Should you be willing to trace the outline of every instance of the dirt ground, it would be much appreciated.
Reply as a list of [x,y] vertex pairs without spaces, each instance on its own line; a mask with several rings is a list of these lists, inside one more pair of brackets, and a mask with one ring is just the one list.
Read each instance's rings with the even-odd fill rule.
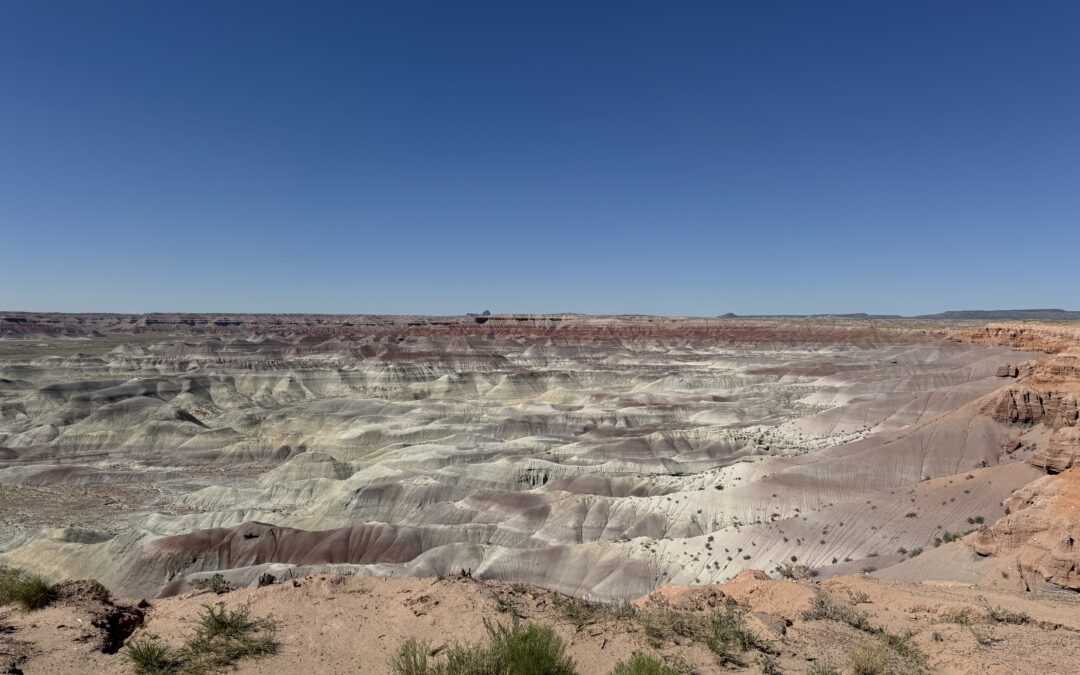
[[[759,573],[747,572],[727,584],[686,587],[666,587],[635,602],[638,613],[664,608],[688,615],[712,613],[733,600],[743,609],[746,625],[768,646],[735,655],[742,664],[724,663],[702,643],[669,635],[659,644],[649,637],[638,620],[594,606],[567,605],[567,599],[550,591],[512,584],[461,579],[392,579],[339,575],[309,577],[216,595],[207,591],[154,601],[145,609],[146,621],[131,637],[153,634],[178,645],[204,605],[221,602],[232,608],[248,605],[255,617],[271,617],[277,625],[278,653],[268,658],[240,662],[235,672],[295,674],[390,673],[389,660],[405,639],[418,638],[429,643],[433,652],[451,643],[474,643],[484,638],[484,620],[508,623],[515,612],[521,620],[550,625],[562,636],[581,674],[604,674],[639,650],[656,655],[689,673],[761,672],[765,663],[783,673],[804,673],[813,663],[828,663],[847,673],[851,650],[876,638],[839,620],[803,618],[813,598],[820,594],[865,613],[871,625],[910,639],[922,656],[922,673],[1080,673],[1080,595],[1023,593],[958,584],[888,582],[861,575],[822,581],[769,580]],[[27,614],[8,606],[0,610],[0,664],[25,673],[133,673],[122,652],[101,653],[101,630],[91,625],[102,608],[81,598]],[[1005,621],[986,618],[990,609],[1006,617]]]

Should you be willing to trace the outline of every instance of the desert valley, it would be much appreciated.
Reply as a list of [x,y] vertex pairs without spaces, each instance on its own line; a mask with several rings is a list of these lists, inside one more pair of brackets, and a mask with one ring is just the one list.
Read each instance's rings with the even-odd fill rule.
[[[688,318],[564,315],[381,316],[7,313],[0,318],[0,564],[55,582],[93,579],[117,600],[61,583],[45,610],[0,609],[0,663],[13,672],[124,671],[124,642],[154,633],[166,641],[206,604],[220,601],[275,620],[278,644],[270,655],[237,662],[244,672],[392,672],[395,652],[411,637],[439,647],[479,639],[484,620],[536,620],[557,630],[582,673],[605,673],[641,652],[680,672],[740,669],[781,672],[861,672],[851,651],[868,640],[896,653],[892,672],[1080,672],[1080,328],[1070,323],[852,318]],[[733,606],[757,638],[721,653],[687,634],[651,631],[647,608],[703,616]]]

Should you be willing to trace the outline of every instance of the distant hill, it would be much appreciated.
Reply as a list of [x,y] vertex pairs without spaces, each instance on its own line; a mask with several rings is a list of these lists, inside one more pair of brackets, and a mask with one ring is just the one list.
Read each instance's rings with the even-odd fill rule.
[[971,320],[976,321],[1036,320],[1080,321],[1080,311],[1053,309],[1014,309],[992,310],[954,310],[931,314],[908,316],[890,314],[848,313],[760,315],[738,315],[730,312],[719,316],[719,318],[740,318],[745,319],[768,318],[790,318],[794,319],[805,318],[870,319],[874,320],[887,319]]
[[1060,309],[1014,309],[1010,310],[969,310],[949,311],[933,314],[917,316],[912,318],[927,319],[980,320],[990,321],[997,320],[1080,320],[1080,311],[1072,311]]

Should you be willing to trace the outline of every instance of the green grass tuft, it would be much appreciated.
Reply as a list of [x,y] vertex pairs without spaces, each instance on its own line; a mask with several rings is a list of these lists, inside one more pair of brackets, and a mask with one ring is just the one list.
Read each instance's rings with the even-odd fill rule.
[[0,605],[7,604],[16,604],[25,611],[33,611],[47,606],[54,598],[53,586],[44,578],[38,575],[28,573],[18,568],[0,567]]
[[430,645],[425,642],[412,638],[402,644],[398,651],[391,659],[390,666],[395,675],[424,675],[435,672],[429,664]]
[[390,661],[391,668],[396,675],[576,675],[575,665],[565,651],[563,640],[549,627],[532,624],[521,625],[516,620],[509,626],[485,622],[488,642],[475,645],[454,645],[445,650],[443,657],[436,662],[427,643],[414,640],[405,641]]
[[136,675],[167,675],[180,672],[183,663],[178,653],[167,645],[163,644],[157,636],[149,635],[144,638],[130,641],[125,647],[124,654],[131,663]]

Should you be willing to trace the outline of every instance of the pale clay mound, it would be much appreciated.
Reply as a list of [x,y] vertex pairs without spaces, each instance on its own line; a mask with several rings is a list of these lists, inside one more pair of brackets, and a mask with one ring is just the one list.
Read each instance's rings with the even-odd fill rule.
[[[795,621],[782,636],[784,671],[801,672],[809,658],[828,656],[832,638],[815,639],[818,621],[799,628],[800,604],[816,584],[867,585],[876,619],[918,630],[916,640],[940,672],[1064,671],[1056,654],[1077,655],[1071,623],[1046,618],[1038,625],[995,627],[1002,640],[966,649],[961,635],[941,646],[926,636],[937,602],[975,602],[991,593],[1052,617],[1078,608],[1078,457],[1079,335],[1070,325],[1012,323],[977,327],[906,321],[671,319],[643,317],[420,317],[19,315],[3,317],[6,339],[0,339],[0,560],[60,579],[95,578],[122,597],[181,596],[153,602],[148,629],[168,635],[170,617],[190,617],[204,599],[185,597],[192,581],[220,572],[236,585],[253,585],[262,574],[313,579],[228,594],[229,603],[247,597],[296,631],[274,662],[274,672],[380,670],[398,638],[421,628],[417,614],[402,611],[402,632],[321,647],[319,613],[340,607],[340,626],[392,624],[394,602],[364,604],[363,597],[417,594],[430,582],[408,578],[469,573],[475,580],[433,584],[447,618],[430,639],[476,636],[496,580],[525,583],[599,601],[640,598],[671,585],[723,583],[743,571],[797,562],[816,577],[798,584],[754,579],[756,599],[799,588],[767,612]],[[591,634],[567,633],[583,672],[602,672],[643,644],[624,629],[613,628],[602,649]],[[71,648],[45,617],[33,629],[22,616],[3,610],[40,672],[63,672],[49,654]],[[676,656],[706,673],[716,663],[688,648]],[[842,576],[863,570],[889,582]],[[537,617],[558,624],[543,608],[529,607]],[[114,656],[99,655],[106,670],[118,667]],[[335,596],[335,584],[364,589]],[[925,579],[976,586],[927,586]]]

